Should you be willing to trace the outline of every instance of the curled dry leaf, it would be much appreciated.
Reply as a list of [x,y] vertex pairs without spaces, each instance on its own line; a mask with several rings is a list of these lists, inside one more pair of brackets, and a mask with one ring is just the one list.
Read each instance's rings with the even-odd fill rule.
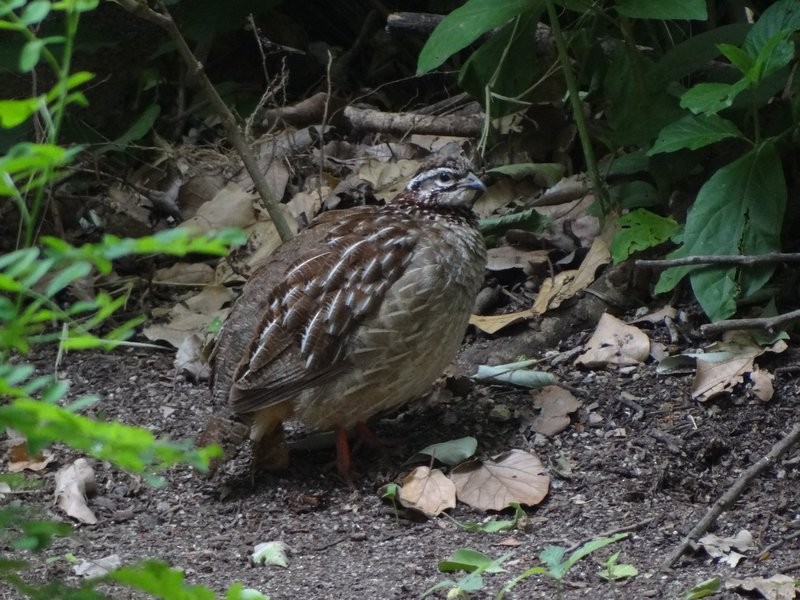
[[80,562],[72,567],[72,571],[78,576],[88,579],[92,579],[104,576],[109,572],[122,566],[122,560],[118,554],[114,554],[94,560],[81,559]]
[[611,365],[619,367],[635,365],[643,362],[648,358],[650,350],[650,344],[648,336],[637,328],[627,324],[607,313],[603,313],[593,334],[587,343],[585,352],[576,359],[575,364],[595,368],[607,367]]
[[40,471],[47,467],[55,458],[50,449],[45,449],[32,457],[29,453],[26,438],[21,434],[11,429],[6,429],[10,444],[6,454],[8,461],[7,468],[9,472],[20,472],[24,470],[36,471]]
[[438,469],[431,469],[424,466],[419,466],[403,479],[402,486],[399,495],[399,501],[405,507],[417,510],[429,517],[433,517],[448,509],[455,507],[456,495],[456,486]]
[[562,303],[587,287],[594,282],[598,268],[610,262],[611,256],[608,246],[602,238],[595,238],[589,251],[578,269],[564,272],[557,274],[555,278],[548,278],[543,282],[533,308],[537,313],[542,314],[547,310],[557,308]]
[[540,414],[533,419],[531,426],[537,432],[547,436],[553,436],[567,428],[571,421],[569,415],[579,409],[582,404],[572,393],[565,389],[557,386],[547,386],[534,395],[534,405],[541,410]]
[[513,502],[530,506],[540,503],[548,493],[550,479],[542,462],[536,455],[515,448],[486,461],[472,461],[455,467],[449,475],[455,485],[457,497],[461,501],[479,510],[503,510]]
[[796,586],[796,582],[795,578],[782,574],[776,574],[768,578],[760,577],[751,577],[743,579],[732,578],[725,581],[725,589],[741,589],[749,592],[756,591],[764,598],[770,600],[792,600],[796,597],[795,592]]
[[203,342],[198,335],[192,334],[185,338],[178,348],[174,362],[177,373],[185,373],[194,381],[208,381],[210,374],[210,369],[207,361],[203,353]]
[[471,315],[469,322],[472,325],[487,333],[492,334],[510,325],[518,323],[530,318],[534,317],[537,313],[531,309],[527,309],[522,311],[499,315],[481,316],[483,315]]
[[87,496],[94,493],[96,489],[95,476],[94,470],[87,460],[83,458],[79,458],[72,464],[64,467],[57,472],[55,478],[56,485],[55,494],[56,504],[68,515],[83,523],[96,524],[98,519],[87,505]]

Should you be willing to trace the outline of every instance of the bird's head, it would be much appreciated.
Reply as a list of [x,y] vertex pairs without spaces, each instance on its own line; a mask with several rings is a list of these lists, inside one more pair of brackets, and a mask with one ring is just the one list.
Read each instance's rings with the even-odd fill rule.
[[486,189],[482,181],[474,174],[472,165],[467,159],[460,156],[451,156],[443,159],[440,157],[424,164],[406,186],[406,193],[410,194],[416,204],[428,207],[434,206],[449,207],[456,209],[471,209],[475,201]]

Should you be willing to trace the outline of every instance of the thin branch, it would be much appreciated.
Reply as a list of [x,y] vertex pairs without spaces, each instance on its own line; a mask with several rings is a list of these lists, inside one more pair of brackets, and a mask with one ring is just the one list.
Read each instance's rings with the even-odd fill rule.
[[760,330],[773,333],[784,328],[794,322],[800,320],[800,309],[786,313],[770,317],[724,320],[713,323],[706,324],[701,326],[699,331],[704,335],[716,334],[727,331],[738,330]]
[[709,529],[724,510],[735,502],[747,488],[751,482],[769,467],[773,465],[777,460],[781,456],[800,440],[800,422],[798,422],[787,435],[773,445],[769,452],[758,461],[743,472],[729,489],[712,505],[703,517],[684,538],[681,542],[670,554],[660,567],[664,570],[671,568],[681,555]]
[[800,262],[800,253],[784,253],[774,252],[758,255],[700,255],[680,258],[659,260],[649,260],[641,259],[634,262],[637,267],[660,269],[683,266],[712,265],[739,266],[752,266],[780,262]]
[[139,0],[115,0],[119,5],[130,12],[163,28],[175,44],[179,54],[200,86],[205,96],[220,118],[230,141],[240,156],[246,169],[253,181],[256,190],[263,204],[271,218],[282,240],[286,241],[292,238],[293,234],[282,210],[272,194],[250,146],[243,135],[232,112],[222,99],[206,75],[203,65],[196,58],[183,37],[165,5],[159,0],[160,13],[153,10],[144,2]]

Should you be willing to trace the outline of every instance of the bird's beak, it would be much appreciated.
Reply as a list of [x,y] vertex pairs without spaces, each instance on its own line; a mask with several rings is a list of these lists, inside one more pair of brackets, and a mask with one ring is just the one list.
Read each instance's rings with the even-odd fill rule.
[[486,187],[482,181],[474,173],[469,173],[464,183],[463,182],[463,187],[477,190],[481,192],[486,192]]

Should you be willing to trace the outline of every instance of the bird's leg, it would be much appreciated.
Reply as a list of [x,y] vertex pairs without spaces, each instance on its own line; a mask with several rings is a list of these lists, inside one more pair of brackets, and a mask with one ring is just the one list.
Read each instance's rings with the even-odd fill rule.
[[337,470],[345,482],[352,487],[354,474],[352,468],[352,459],[349,442],[347,429],[338,425],[335,430],[336,434],[336,442],[337,458],[336,462]]

